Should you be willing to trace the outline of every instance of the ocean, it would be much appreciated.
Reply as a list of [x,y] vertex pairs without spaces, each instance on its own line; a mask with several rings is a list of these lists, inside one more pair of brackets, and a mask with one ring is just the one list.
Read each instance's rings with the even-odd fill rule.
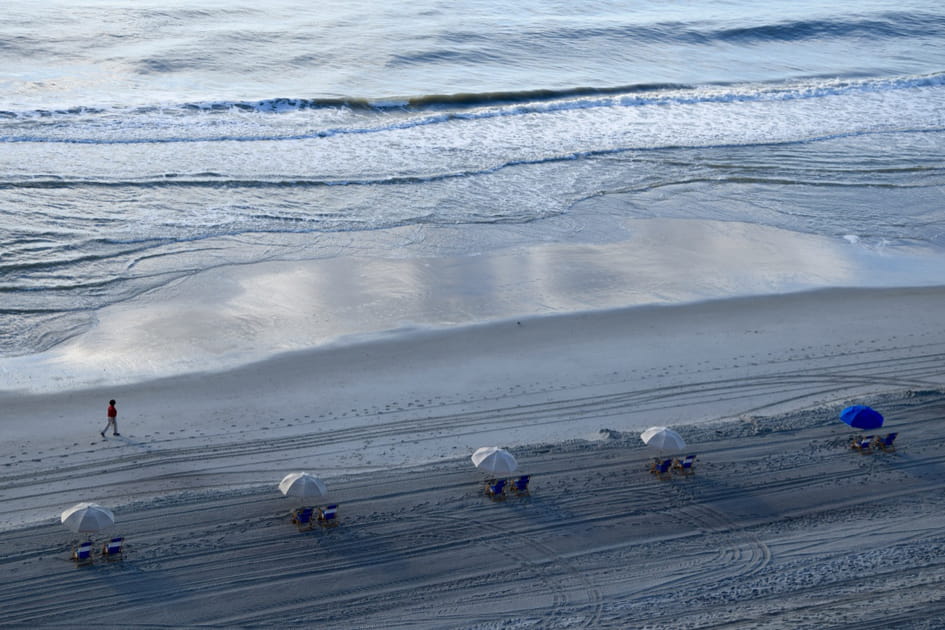
[[28,357],[49,351],[93,329],[102,310],[214,269],[257,262],[481,255],[504,248],[562,241],[608,242],[615,226],[638,220],[689,219],[754,225],[829,239],[870,252],[921,254],[932,266],[902,275],[901,284],[935,282],[945,254],[945,5],[930,1],[671,2],[425,1],[395,5],[368,0],[341,2],[153,2],[53,0],[8,7],[0,27],[0,357]]

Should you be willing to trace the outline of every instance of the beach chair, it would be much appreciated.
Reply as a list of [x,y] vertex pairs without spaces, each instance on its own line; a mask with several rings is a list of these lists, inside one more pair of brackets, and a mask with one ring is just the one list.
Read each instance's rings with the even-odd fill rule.
[[337,514],[337,504],[333,504],[318,510],[317,520],[320,526],[331,527],[338,525]]
[[72,559],[79,565],[90,564],[93,562],[92,551],[92,541],[86,541],[77,546],[72,553]]
[[873,446],[886,452],[895,451],[894,442],[898,434],[894,432],[888,434],[882,438],[877,437],[877,438],[874,442]]
[[314,525],[314,516],[315,508],[311,507],[305,507],[295,510],[292,514],[292,522],[297,525],[297,526],[300,531],[304,529],[311,529]]
[[487,482],[485,489],[485,494],[494,500],[500,500],[505,498],[505,487],[507,483],[507,479],[499,479],[499,480],[491,483]]
[[874,437],[875,436],[871,435],[860,439],[855,439],[851,444],[851,449],[858,451],[862,454],[868,454],[872,452],[872,445]]
[[666,475],[671,472],[670,471],[673,461],[672,459],[665,459],[657,465],[655,462],[651,469],[651,473],[656,475],[659,479],[667,479]]
[[530,495],[528,487],[530,479],[530,475],[523,475],[516,479],[510,484],[510,490],[518,496]]
[[103,558],[110,560],[121,559],[123,556],[123,545],[124,537],[115,537],[103,544],[101,552]]
[[691,454],[686,456],[682,461],[675,460],[673,466],[673,471],[685,475],[694,474],[694,462],[696,458],[696,454]]

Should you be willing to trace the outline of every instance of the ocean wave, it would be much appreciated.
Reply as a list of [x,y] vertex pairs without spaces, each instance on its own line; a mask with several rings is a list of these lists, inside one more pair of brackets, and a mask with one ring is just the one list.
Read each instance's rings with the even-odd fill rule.
[[181,107],[206,111],[223,111],[234,109],[264,113],[273,113],[338,107],[404,111],[455,110],[457,117],[470,117],[462,111],[516,105],[492,112],[476,112],[475,117],[514,115],[593,107],[608,107],[776,100],[823,97],[859,92],[892,91],[945,85],[945,71],[938,73],[880,78],[845,79],[832,77],[813,80],[751,84],[718,83],[699,85],[649,83],[603,87],[582,86],[569,88],[475,93],[440,94],[381,99],[269,99],[252,102],[218,102],[198,104],[187,104]]
[[[716,41],[749,44],[756,42],[780,41],[785,43],[814,39],[868,38],[874,41],[896,38],[924,38],[945,36],[945,19],[939,14],[908,12],[886,12],[867,17],[846,15],[828,19],[795,20],[771,24],[715,29],[694,35],[700,42],[709,43]],[[682,33],[681,38],[690,38],[692,34]]]
[[[595,106],[646,105],[655,104],[736,101],[806,98],[867,91],[891,91],[924,87],[939,87],[945,85],[945,71],[928,74],[869,78],[816,78],[805,81],[773,82],[753,84],[711,83],[700,85],[665,83],[649,83],[599,87],[581,86],[557,89],[537,89],[472,93],[438,94],[374,98],[271,98],[252,101],[213,101],[126,108],[117,107],[107,108],[87,106],[23,111],[0,110],[0,119],[13,120],[58,117],[66,119],[74,117],[159,114],[176,117],[187,112],[208,113],[247,112],[268,114],[327,109],[422,111],[446,109],[450,111],[510,105],[535,105],[534,109],[503,110],[494,115]],[[598,97],[609,97],[604,100],[593,100]]]
[[[392,100],[310,99],[266,99],[258,101],[225,101],[183,104],[175,107],[161,107],[99,110],[92,108],[74,108],[53,112],[48,111],[0,112],[0,143],[139,144],[214,142],[263,142],[305,140],[343,135],[381,133],[447,123],[458,120],[484,120],[595,109],[738,103],[784,102],[873,93],[879,94],[945,86],[945,72],[922,75],[855,79],[822,78],[815,80],[761,84],[714,84],[698,86],[667,84],[645,84],[599,88],[581,87],[562,89],[418,96]],[[263,115],[333,108],[337,110],[370,109],[380,116],[352,116],[350,122],[311,127],[322,120],[304,120],[280,125],[255,127],[246,123],[242,116],[227,117],[227,113],[247,111]],[[54,124],[28,124],[30,120],[45,120],[51,116],[58,118]],[[220,119],[206,120],[204,115],[224,116]],[[188,120],[187,113],[199,116]]]
[[743,17],[736,26],[725,20],[693,19],[622,23],[619,19],[606,26],[555,23],[534,25],[525,31],[483,33],[457,29],[443,33],[434,46],[394,55],[386,64],[394,70],[408,67],[427,68],[460,63],[473,66],[484,65],[500,65],[513,49],[525,57],[553,58],[556,51],[567,51],[571,48],[609,50],[615,57],[630,46],[639,51],[651,46],[704,48],[722,45],[755,45],[767,43],[800,43],[815,41],[821,44],[868,38],[872,41],[941,38],[945,33],[945,19],[941,14],[928,12],[885,11],[876,13],[854,14],[841,12],[831,16],[779,20],[768,23],[761,22],[765,17]]

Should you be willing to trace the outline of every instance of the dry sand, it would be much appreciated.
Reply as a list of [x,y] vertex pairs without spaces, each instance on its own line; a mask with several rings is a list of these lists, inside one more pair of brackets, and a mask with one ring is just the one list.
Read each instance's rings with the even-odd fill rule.
[[[707,628],[944,627],[945,434],[945,289],[828,291],[531,319],[425,333],[285,356],[234,371],[57,395],[0,394],[6,422],[1,457],[0,622],[9,626],[451,628]],[[83,499],[113,507],[118,523],[96,539],[120,533],[129,539],[125,559],[78,568],[68,558],[74,536],[57,522],[60,511]],[[308,470],[325,478],[340,509],[339,527],[300,532],[287,519],[292,503],[275,489],[281,476],[294,470]],[[481,476],[467,459],[475,446],[507,445],[533,479],[531,497],[492,502],[481,493]],[[699,456],[694,477],[660,481],[645,471],[652,455],[637,438],[642,429],[655,423],[674,426]],[[841,407],[863,401],[885,413],[888,431],[899,431],[896,452],[861,455],[845,447],[852,431],[836,419]],[[121,438],[97,439],[107,398],[119,399]]]

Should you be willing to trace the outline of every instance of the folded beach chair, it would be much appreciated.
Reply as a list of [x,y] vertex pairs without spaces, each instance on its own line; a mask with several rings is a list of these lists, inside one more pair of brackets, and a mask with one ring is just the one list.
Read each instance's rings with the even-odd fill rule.
[[898,434],[894,432],[888,434],[883,438],[877,439],[875,447],[887,452],[896,450],[893,444]]
[[528,495],[529,493],[528,486],[530,479],[530,475],[523,475],[511,482],[510,490],[519,496]]
[[110,541],[103,543],[101,553],[104,558],[109,559],[121,559],[123,552],[123,545],[124,537],[114,537]]
[[334,526],[338,524],[337,515],[337,504],[327,505],[324,509],[319,509],[317,519],[320,525],[328,527]]
[[311,529],[314,525],[314,514],[315,508],[311,507],[305,507],[295,510],[292,514],[292,522],[297,525],[297,526],[300,531],[304,529]]
[[681,461],[676,461],[673,466],[673,470],[684,475],[694,474],[694,462],[696,458],[696,454],[689,454]]
[[492,483],[487,483],[485,489],[486,495],[495,500],[501,499],[505,499],[505,487],[507,483],[507,479],[500,479]]
[[92,541],[87,541],[82,543],[72,551],[72,559],[79,564],[89,564],[93,562],[92,551]]

